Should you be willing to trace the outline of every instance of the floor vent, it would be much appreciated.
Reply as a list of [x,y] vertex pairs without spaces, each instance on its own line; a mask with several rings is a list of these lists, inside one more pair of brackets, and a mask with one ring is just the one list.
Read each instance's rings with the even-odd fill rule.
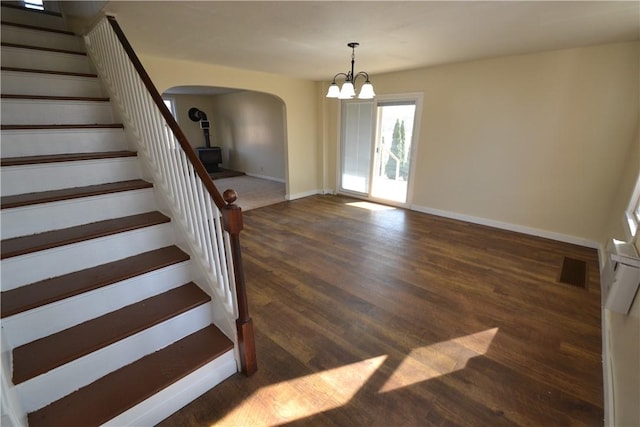
[[558,282],[582,288],[587,288],[587,265],[586,261],[576,259],[564,256]]

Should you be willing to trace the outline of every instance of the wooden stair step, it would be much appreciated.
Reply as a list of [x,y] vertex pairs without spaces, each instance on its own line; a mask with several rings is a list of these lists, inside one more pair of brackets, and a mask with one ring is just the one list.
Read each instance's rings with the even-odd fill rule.
[[54,29],[45,27],[31,25],[11,22],[5,21],[0,21],[0,25],[17,27],[26,29],[33,30],[48,32],[61,34],[73,36],[77,36],[73,32],[65,30]]
[[97,78],[97,74],[91,73],[82,73],[63,71],[36,69],[26,68],[12,67],[0,66],[0,71],[8,71],[30,73],[45,74],[60,75],[80,77],[84,77]]
[[76,51],[64,49],[51,48],[38,46],[28,45],[13,43],[1,42],[0,46],[5,47],[10,47],[24,49],[38,50],[42,51],[60,53],[69,54],[73,55],[86,56],[85,52]]
[[0,99],[8,99],[31,100],[61,101],[82,101],[105,102],[109,102],[110,99],[107,97],[89,97],[67,96],[56,96],[34,95],[10,94],[1,94]]
[[98,380],[55,402],[28,415],[28,423],[30,427],[47,426],[47,427],[90,426],[100,425],[129,409],[232,349],[233,343],[221,332],[215,326],[211,325],[133,363],[103,377]]
[[164,223],[170,222],[170,218],[157,211],[120,218],[101,221],[69,228],[2,240],[1,247],[0,259],[4,259],[79,242]]
[[0,130],[61,130],[84,129],[99,129],[120,128],[124,128],[123,123],[111,123],[101,124],[98,123],[94,124],[24,124],[14,125],[6,124],[0,125]]
[[0,197],[0,209],[7,209],[30,205],[59,201],[106,194],[129,191],[148,188],[152,188],[153,184],[143,180],[142,179],[117,182],[65,189],[14,195]]
[[13,381],[16,385],[117,342],[210,301],[211,297],[192,282],[80,324],[70,328],[18,347],[13,350]]
[[14,289],[2,292],[0,296],[0,317],[5,318],[29,310],[104,287],[172,265],[187,261],[191,257],[175,246],[169,246],[91,268],[48,279]]
[[2,158],[0,161],[0,166],[17,166],[37,164],[52,163],[75,161],[93,160],[114,158],[131,157],[137,156],[137,153],[133,151],[108,151],[104,152],[76,153],[64,154],[29,156],[22,157]]

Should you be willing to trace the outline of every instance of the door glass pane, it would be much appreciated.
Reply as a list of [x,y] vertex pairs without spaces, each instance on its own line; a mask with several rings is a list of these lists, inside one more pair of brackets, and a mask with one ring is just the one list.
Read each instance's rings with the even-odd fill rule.
[[373,102],[344,102],[343,110],[342,162],[341,187],[345,190],[368,194],[372,146],[373,116]]
[[413,126],[416,106],[415,101],[406,101],[404,102],[382,103],[378,104],[377,113],[376,157],[374,162],[373,181],[371,195],[376,198],[406,203],[407,197],[409,172]]

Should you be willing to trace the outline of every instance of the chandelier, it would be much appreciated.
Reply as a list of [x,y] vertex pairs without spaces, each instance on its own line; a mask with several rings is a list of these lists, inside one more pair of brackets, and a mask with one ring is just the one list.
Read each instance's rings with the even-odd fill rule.
[[[352,49],[351,64],[351,70],[346,73],[339,73],[335,75],[326,95],[327,98],[350,99],[355,97],[356,95],[354,86],[357,78],[361,76],[365,78],[365,82],[362,86],[358,95],[358,99],[370,99],[374,98],[375,94],[367,73],[363,71],[354,74],[355,48],[359,46],[359,42],[351,42],[346,45]],[[345,79],[341,89],[337,85],[336,80],[339,76],[343,76]]]

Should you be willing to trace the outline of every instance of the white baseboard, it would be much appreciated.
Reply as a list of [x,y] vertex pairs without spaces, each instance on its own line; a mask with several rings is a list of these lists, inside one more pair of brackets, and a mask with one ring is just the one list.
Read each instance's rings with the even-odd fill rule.
[[319,189],[314,189],[316,190],[312,190],[300,193],[292,194],[286,194],[285,197],[286,200],[294,200],[307,197],[314,195],[321,194],[323,194],[323,191]]
[[609,322],[609,314],[603,305],[601,312],[602,346],[603,391],[604,411],[604,427],[613,427],[615,419],[614,413],[613,379],[610,353],[609,349],[610,345]]
[[531,227],[478,217],[447,211],[416,205],[412,205],[411,210],[434,215],[463,221],[521,233],[545,238],[595,249],[600,249],[600,243],[590,240],[578,237],[550,231],[542,230]]

